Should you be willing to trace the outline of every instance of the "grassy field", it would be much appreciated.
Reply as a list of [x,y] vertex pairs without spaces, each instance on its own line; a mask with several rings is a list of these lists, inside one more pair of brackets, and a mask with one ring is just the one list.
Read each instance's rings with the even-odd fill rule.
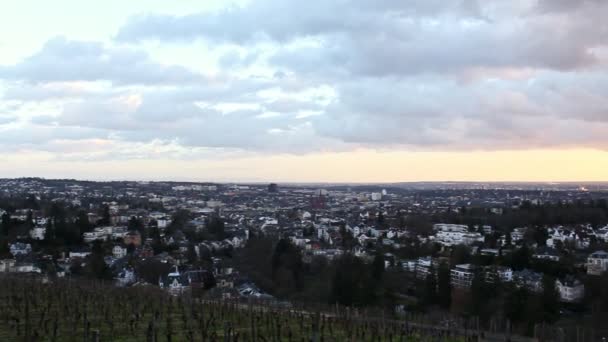
[[460,341],[465,341],[465,337],[444,331],[410,326],[399,322],[347,318],[282,308],[248,305],[216,301],[212,302],[193,299],[188,296],[173,297],[154,287],[119,288],[97,283],[63,280],[45,284],[38,280],[9,277],[2,277],[0,281],[0,341],[204,341]]

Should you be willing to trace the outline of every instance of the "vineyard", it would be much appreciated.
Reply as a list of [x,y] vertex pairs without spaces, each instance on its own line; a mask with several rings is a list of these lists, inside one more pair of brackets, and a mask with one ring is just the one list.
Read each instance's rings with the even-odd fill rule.
[[223,301],[207,301],[195,300],[187,296],[173,297],[152,286],[129,288],[118,288],[98,283],[63,280],[45,284],[38,279],[3,277],[0,281],[0,341],[210,341],[478,341],[475,333],[421,327],[403,322],[373,319],[351,318],[345,316],[318,312],[301,311],[291,308],[241,304]]

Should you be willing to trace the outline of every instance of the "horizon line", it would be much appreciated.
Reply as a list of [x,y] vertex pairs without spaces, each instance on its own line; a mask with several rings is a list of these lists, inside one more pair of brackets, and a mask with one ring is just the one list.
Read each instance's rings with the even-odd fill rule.
[[289,185],[294,184],[304,185],[309,184],[321,184],[354,185],[383,185],[406,184],[419,184],[423,183],[430,184],[473,184],[477,183],[492,184],[546,184],[550,185],[567,184],[608,184],[608,180],[414,180],[392,181],[289,181],[267,180],[202,180],[158,179],[154,180],[148,179],[140,179],[126,178],[122,179],[80,178],[62,178],[34,176],[4,177],[0,176],[0,180],[38,179],[50,181],[60,181],[65,180],[87,182],[137,182],[160,183],[205,183],[228,184],[268,184],[272,183]]

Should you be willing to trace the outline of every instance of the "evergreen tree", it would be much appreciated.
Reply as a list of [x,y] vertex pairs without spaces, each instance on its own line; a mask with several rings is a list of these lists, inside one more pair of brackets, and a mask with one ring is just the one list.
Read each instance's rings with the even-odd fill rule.
[[141,233],[142,233],[144,229],[144,225],[142,221],[138,218],[134,216],[133,216],[129,219],[128,224],[128,230],[133,231],[137,231]]
[[44,239],[45,243],[49,244],[54,242],[56,238],[56,234],[54,224],[52,219],[48,219],[46,223],[46,229]]
[[280,239],[275,248],[272,257],[272,277],[277,291],[284,293],[291,293],[301,288],[302,284],[302,278],[303,268],[302,257],[299,249],[286,239]]
[[110,209],[108,205],[103,205],[102,209],[101,210],[101,217],[99,221],[98,222],[99,225],[110,225],[111,223],[111,218]]
[[451,292],[450,273],[450,269],[448,263],[441,263],[438,269],[438,286],[437,295],[438,303],[441,307],[445,309],[449,309],[451,302]]
[[34,221],[33,214],[32,210],[28,210],[26,218],[25,225],[28,230],[31,230],[34,226]]
[[384,215],[382,211],[379,211],[376,220],[377,226],[381,228],[385,227],[385,220]]
[[512,253],[509,257],[510,258],[510,262],[509,266],[516,270],[521,270],[529,267],[531,254],[529,249],[525,243],[522,247],[515,250]]
[[112,278],[112,275],[110,270],[104,259],[104,251],[102,243],[99,241],[95,241],[92,247],[92,251],[89,257],[88,264],[88,271],[91,276],[97,279],[104,280],[108,280]]
[[385,262],[384,257],[381,253],[377,253],[372,263],[372,268],[371,270],[372,274],[372,278],[378,282],[381,282],[382,280],[383,275],[385,271]]
[[0,258],[8,258],[11,256],[9,247],[9,243],[5,236],[0,236]]
[[437,287],[436,274],[435,267],[431,266],[427,275],[424,281],[423,294],[423,303],[427,305],[431,305],[437,303]]
[[88,216],[86,212],[82,210],[80,210],[77,215],[75,222],[75,224],[80,234],[91,231],[92,227],[90,223],[89,222]]
[[365,264],[358,258],[350,254],[345,254],[335,261],[335,266],[331,284],[330,303],[336,303],[347,306],[363,306],[374,302],[375,296],[370,285],[373,281],[368,272],[362,271],[366,269]]
[[188,249],[186,257],[187,257],[189,263],[193,265],[197,263],[198,261],[198,256],[196,252],[195,247],[193,243],[191,243],[188,245]]
[[1,232],[3,236],[8,236],[9,233],[12,227],[12,222],[10,214],[6,212],[2,215],[0,224],[1,228]]
[[543,320],[551,323],[555,321],[559,316],[559,310],[560,306],[559,299],[559,293],[556,284],[555,278],[548,275],[544,275],[542,280],[543,290],[541,300],[542,298],[542,303],[544,314]]
[[129,255],[133,255],[136,250],[136,246],[132,243],[130,243],[126,246],[127,250],[127,254]]
[[27,209],[35,210],[39,210],[40,208],[40,206],[37,199],[35,195],[31,194],[29,195],[28,195],[24,203],[23,207]]
[[207,231],[212,235],[218,240],[224,239],[226,237],[224,221],[218,216],[214,216],[208,220],[207,225]]
[[472,280],[470,291],[471,291],[471,302],[470,311],[472,315],[478,317],[481,315],[485,301],[484,280],[481,272],[476,272]]
[[525,313],[526,311],[526,306],[530,295],[525,287],[519,288],[512,284],[507,288],[504,303],[504,308],[505,316],[512,322],[521,322],[526,321]]

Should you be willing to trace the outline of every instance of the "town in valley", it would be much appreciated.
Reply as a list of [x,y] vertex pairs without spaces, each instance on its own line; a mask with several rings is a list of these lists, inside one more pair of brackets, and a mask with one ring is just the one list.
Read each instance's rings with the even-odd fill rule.
[[49,283],[62,279],[88,279],[108,282],[119,288],[156,287],[174,296],[190,295],[207,300],[259,301],[286,308],[306,302],[360,309],[376,308],[396,318],[415,312],[438,317],[481,316],[484,324],[507,320],[513,327],[538,322],[590,325],[600,322],[608,306],[608,184],[458,183],[332,184],[237,184],[117,181],[107,182],[22,178],[0,180],[0,214],[1,218],[0,273],[35,278]]

